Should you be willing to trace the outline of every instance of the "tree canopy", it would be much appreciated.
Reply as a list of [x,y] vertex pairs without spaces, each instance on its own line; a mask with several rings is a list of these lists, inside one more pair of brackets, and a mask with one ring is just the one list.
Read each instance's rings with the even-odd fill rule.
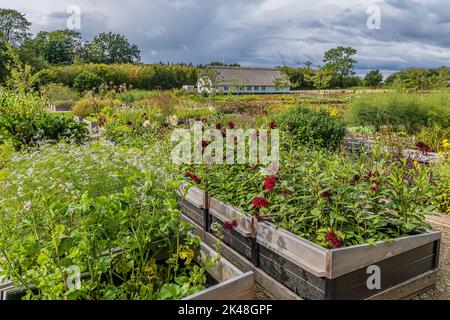
[[343,87],[344,79],[351,76],[355,74],[354,67],[357,61],[352,57],[357,54],[357,50],[351,47],[345,47],[339,46],[339,47],[331,49],[325,53],[324,58],[325,67],[327,70],[331,70],[335,72],[338,78],[340,88]]
[[3,36],[5,41],[14,47],[19,47],[26,40],[32,35],[29,32],[29,28],[31,24],[25,17],[25,15],[15,10],[9,9],[0,9],[0,32]]

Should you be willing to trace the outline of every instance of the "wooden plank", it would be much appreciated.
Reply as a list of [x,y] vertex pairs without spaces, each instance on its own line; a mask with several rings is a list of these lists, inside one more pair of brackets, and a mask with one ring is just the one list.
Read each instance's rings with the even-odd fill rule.
[[381,242],[374,245],[360,245],[339,249],[330,250],[331,254],[330,259],[331,266],[329,275],[327,276],[331,279],[337,278],[341,276],[371,265],[383,260],[436,241],[441,239],[441,232],[431,231],[425,234],[418,235],[400,238],[390,242]]
[[438,278],[438,270],[433,270],[426,273],[420,275],[403,283],[398,285],[378,294],[367,299],[369,300],[400,300],[409,299],[435,286]]
[[299,237],[283,229],[278,229],[272,224],[266,222],[264,223],[258,223],[257,238],[258,243],[283,257],[307,271],[319,277],[327,276],[329,272],[328,262],[329,258],[329,250],[321,247],[305,239]]
[[[223,243],[221,246],[221,254],[229,261],[240,270],[244,272],[252,271],[254,274],[256,284],[269,296],[273,299],[280,300],[302,300],[297,295],[279,282],[260,269],[255,267],[250,261]],[[183,215],[183,219],[195,227],[194,233],[202,239],[207,245],[212,246],[218,242],[217,238],[210,234],[205,232],[201,227],[197,225],[187,217]]]
[[380,268],[381,274],[380,273],[381,287],[379,290],[370,290],[367,286],[367,280],[370,276],[365,268],[358,270],[338,278],[330,281],[330,299],[339,300],[358,300],[365,299],[396,286],[420,275],[435,269],[437,256],[436,257],[434,242],[395,256],[375,264]]
[[180,196],[179,203],[179,207],[181,212],[186,215],[197,224],[204,228],[205,224],[203,212],[204,209],[199,208],[194,204],[187,200],[182,200]]
[[186,298],[185,300],[228,300],[233,301],[254,300],[254,276],[253,272],[249,272],[237,276],[224,282],[212,287]]

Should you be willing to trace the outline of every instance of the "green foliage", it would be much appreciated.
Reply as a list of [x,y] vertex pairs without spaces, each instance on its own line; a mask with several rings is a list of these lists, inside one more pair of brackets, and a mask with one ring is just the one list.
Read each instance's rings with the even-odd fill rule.
[[85,137],[85,129],[83,125],[78,123],[70,116],[58,114],[51,114],[47,112],[45,104],[42,99],[34,95],[25,93],[11,94],[3,91],[0,95],[0,143],[10,141],[18,148],[25,146],[32,146],[43,140],[56,141],[64,139],[73,139],[73,141],[81,142]]
[[434,200],[439,212],[445,214],[450,215],[450,158],[446,160],[445,159],[441,162],[436,165],[434,169],[435,177],[434,175],[435,181],[435,187],[434,191],[435,193]]
[[383,82],[384,77],[382,73],[378,70],[373,70],[369,72],[368,72],[365,77],[364,80],[366,86],[373,87],[380,87]]
[[69,87],[57,84],[49,84],[40,88],[41,93],[48,102],[52,105],[57,107],[62,106],[72,107],[75,103],[75,102],[79,100],[79,96]]
[[198,72],[197,68],[191,66],[171,65],[162,65],[158,64],[148,65],[116,64],[112,65],[100,64],[76,64],[68,66],[53,67],[50,69],[41,71],[38,74],[41,80],[41,85],[49,82],[60,83],[72,87],[74,83],[75,78],[80,74],[87,71],[95,74],[103,79],[105,83],[115,85],[125,84],[134,89],[142,89],[146,90],[182,88],[184,84],[196,84],[197,80]]
[[103,109],[108,108],[114,108],[118,106],[118,102],[112,99],[107,98],[103,98],[97,97],[91,94],[89,94],[76,102],[72,109],[72,113],[77,116],[85,117],[94,115],[100,113]]
[[418,133],[416,139],[424,143],[434,152],[442,152],[445,150],[442,143],[446,139],[450,139],[450,127],[444,128],[437,124],[432,125],[434,126],[429,127],[425,127]]
[[24,14],[22,14],[15,10],[11,9],[0,9],[0,34],[3,35],[5,41],[14,47],[19,47],[24,41],[30,37],[29,28],[32,25],[27,20]]
[[[133,164],[141,155],[100,143],[81,146],[63,144],[44,146],[30,154],[17,155],[9,167],[7,175],[1,179],[0,228],[0,265],[3,274],[11,277],[15,285],[27,292],[23,299],[60,300],[124,300],[181,299],[204,289],[206,281],[205,269],[192,261],[201,240],[187,234],[191,227],[181,222],[177,204],[176,185],[160,173],[143,171]],[[73,267],[77,267],[81,275],[79,287],[71,279]]]
[[102,63],[109,64],[132,63],[140,62],[140,51],[136,45],[130,44],[124,36],[110,32],[108,33],[102,33],[95,37],[91,42],[86,44],[84,49],[83,58],[84,62],[101,64]]
[[287,134],[291,136],[296,145],[303,145],[324,147],[331,149],[335,149],[339,148],[345,135],[345,124],[343,119],[339,117],[333,117],[326,111],[322,109],[318,111],[302,107],[296,107],[280,114],[277,118],[278,124],[280,129],[284,130]]
[[73,88],[80,93],[93,90],[94,91],[99,90],[100,86],[105,82],[103,78],[96,74],[88,71],[81,72],[74,80],[73,84]]
[[448,82],[450,79],[450,69],[446,67],[442,67],[435,69],[427,69],[411,68],[404,70],[398,72],[393,74],[386,79],[386,84],[393,86],[395,88],[418,90],[440,89],[448,87]]
[[427,94],[417,95],[402,93],[370,94],[364,94],[356,96],[353,100],[351,105],[349,118],[351,122],[362,126],[372,125],[378,130],[384,126],[389,126],[395,130],[405,130],[411,134],[419,131],[424,126],[430,127],[435,123],[443,127],[450,127],[450,92],[443,91]]

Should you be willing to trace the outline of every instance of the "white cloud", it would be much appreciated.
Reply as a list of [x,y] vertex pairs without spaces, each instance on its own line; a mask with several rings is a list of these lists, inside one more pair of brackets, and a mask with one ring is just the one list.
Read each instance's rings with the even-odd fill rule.
[[[358,49],[359,70],[378,68],[389,71],[410,66],[436,67],[450,62],[450,4],[449,0],[387,0],[383,1],[369,0],[266,0],[150,0],[79,0],[76,4],[82,8],[82,32],[86,40],[100,32],[109,31],[123,34],[141,48],[144,62],[161,61],[204,63],[225,58],[227,62],[236,62],[249,65],[259,65],[300,64],[309,59],[320,65],[324,51],[339,45],[352,46]],[[0,7],[10,7],[27,14],[27,18],[33,23],[32,32],[64,28],[67,17],[66,7],[73,4],[73,0],[0,0]],[[379,5],[381,10],[382,30],[369,30],[366,25],[367,17],[366,9],[373,4]]]

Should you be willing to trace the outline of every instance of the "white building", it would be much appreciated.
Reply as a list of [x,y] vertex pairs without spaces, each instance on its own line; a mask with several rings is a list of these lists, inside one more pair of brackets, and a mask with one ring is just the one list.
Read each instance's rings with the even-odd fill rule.
[[263,94],[286,93],[290,92],[290,83],[286,76],[278,69],[260,68],[217,66],[211,66],[206,68],[199,78],[197,87],[200,94],[209,94],[213,92],[240,94]]

